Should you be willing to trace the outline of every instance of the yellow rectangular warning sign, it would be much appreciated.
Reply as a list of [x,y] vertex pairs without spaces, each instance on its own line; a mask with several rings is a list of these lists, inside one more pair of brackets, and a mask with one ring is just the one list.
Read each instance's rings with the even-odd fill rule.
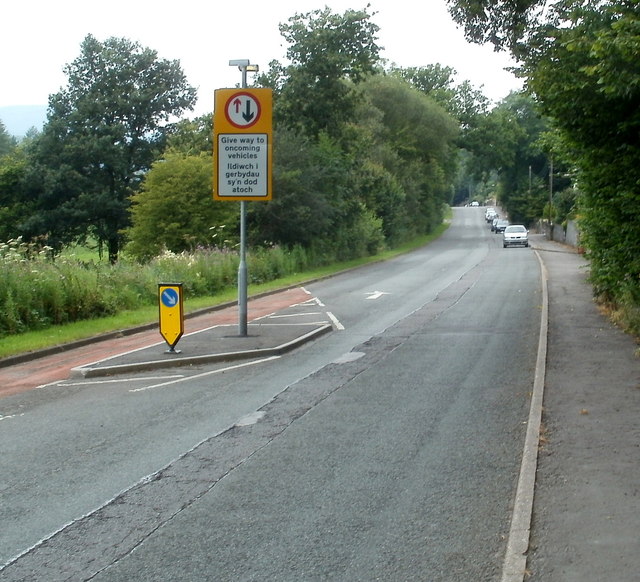
[[215,95],[214,130],[214,200],[270,200],[272,196],[272,89],[218,89]]

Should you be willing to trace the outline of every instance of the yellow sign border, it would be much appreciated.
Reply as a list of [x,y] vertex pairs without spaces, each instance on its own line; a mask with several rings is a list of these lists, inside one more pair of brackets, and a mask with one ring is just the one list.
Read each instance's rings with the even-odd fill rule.
[[[184,317],[183,300],[182,283],[175,284],[161,283],[158,286],[159,325],[160,334],[172,350],[184,333]],[[162,300],[162,294],[166,289],[171,289],[175,291],[178,297],[178,303],[174,306],[166,306]]]
[[[213,132],[213,162],[214,166],[213,187],[213,199],[217,201],[223,200],[230,201],[267,201],[272,199],[272,167],[273,141],[272,112],[273,90],[264,88],[238,88],[236,89],[219,89],[215,91],[215,102]],[[218,142],[220,134],[263,134],[267,136],[266,152],[267,162],[266,192],[263,192],[259,195],[220,195],[220,188],[219,181],[221,173],[219,166],[220,162]],[[260,111],[260,115],[257,121],[245,128],[232,124],[227,117],[226,110],[234,98],[239,95],[248,95],[258,103]]]

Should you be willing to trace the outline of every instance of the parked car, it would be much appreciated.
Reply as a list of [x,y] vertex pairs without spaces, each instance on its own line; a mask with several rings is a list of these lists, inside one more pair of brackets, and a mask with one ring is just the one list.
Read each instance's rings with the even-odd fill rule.
[[524,225],[508,225],[503,232],[503,248],[507,248],[508,246],[521,245],[528,248],[528,231]]
[[491,232],[495,232],[495,228],[497,224],[498,221],[500,220],[498,216],[496,215],[490,222],[490,228]]
[[504,219],[498,219],[495,224],[495,225],[493,229],[496,234],[503,233],[505,230],[509,225],[509,221]]

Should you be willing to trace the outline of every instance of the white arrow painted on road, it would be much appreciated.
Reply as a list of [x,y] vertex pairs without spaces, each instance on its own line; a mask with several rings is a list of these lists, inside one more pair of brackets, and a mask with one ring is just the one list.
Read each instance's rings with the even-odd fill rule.
[[370,300],[374,300],[379,298],[384,295],[388,295],[390,293],[378,291],[373,291],[375,292],[368,292],[367,295],[368,295],[367,299]]

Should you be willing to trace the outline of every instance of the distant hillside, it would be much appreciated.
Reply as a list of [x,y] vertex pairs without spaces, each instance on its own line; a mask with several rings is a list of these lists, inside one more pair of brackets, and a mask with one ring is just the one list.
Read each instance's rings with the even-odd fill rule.
[[35,127],[40,132],[46,119],[47,105],[34,105],[32,106],[4,106],[0,107],[0,119],[3,122],[8,133],[18,138],[24,137],[28,130]]

